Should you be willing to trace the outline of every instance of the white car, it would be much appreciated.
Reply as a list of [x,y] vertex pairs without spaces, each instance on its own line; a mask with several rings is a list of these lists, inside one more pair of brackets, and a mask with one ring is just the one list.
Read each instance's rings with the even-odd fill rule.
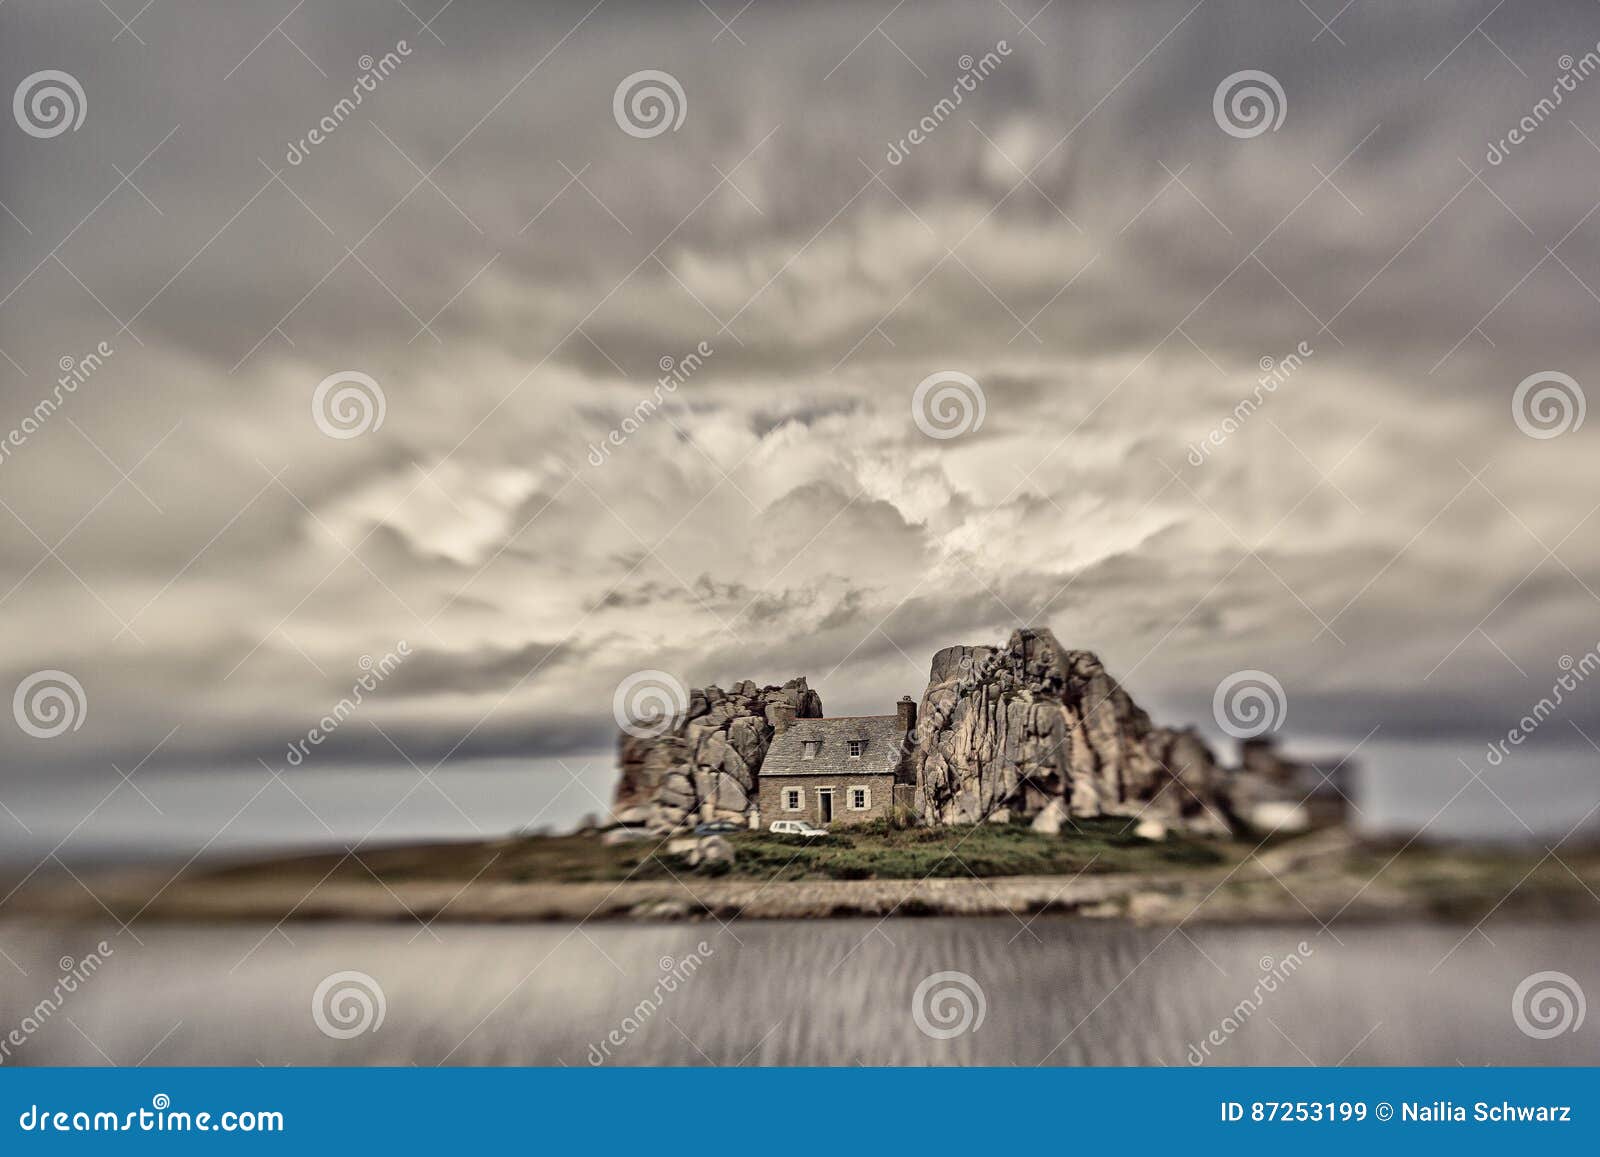
[[769,828],[770,833],[793,835],[809,838],[825,838],[829,835],[829,831],[815,826],[806,821],[798,820],[780,820],[772,823]]

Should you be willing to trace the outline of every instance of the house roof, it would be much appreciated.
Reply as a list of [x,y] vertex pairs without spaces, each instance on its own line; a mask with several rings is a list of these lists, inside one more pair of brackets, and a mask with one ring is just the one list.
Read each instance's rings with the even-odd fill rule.
[[[795,719],[783,733],[774,737],[760,769],[762,775],[813,775],[844,776],[852,774],[894,774],[901,761],[904,733],[896,715]],[[849,740],[866,741],[861,755],[853,758],[849,753]],[[811,760],[804,758],[803,744],[813,742],[820,744]]]

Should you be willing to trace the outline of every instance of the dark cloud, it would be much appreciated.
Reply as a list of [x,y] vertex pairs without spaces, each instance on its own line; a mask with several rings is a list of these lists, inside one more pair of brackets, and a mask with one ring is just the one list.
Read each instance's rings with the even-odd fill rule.
[[516,648],[486,648],[466,654],[421,650],[397,670],[386,684],[386,692],[395,696],[426,696],[504,692],[527,679],[553,676],[574,656],[574,647],[565,643],[530,643]]

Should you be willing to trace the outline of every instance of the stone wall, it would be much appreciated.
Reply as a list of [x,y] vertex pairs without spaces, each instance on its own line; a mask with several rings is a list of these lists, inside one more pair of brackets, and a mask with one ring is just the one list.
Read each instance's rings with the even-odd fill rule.
[[[764,831],[776,820],[804,820],[820,826],[843,827],[889,817],[893,810],[895,781],[893,773],[837,776],[795,775],[765,775],[760,778],[759,798],[761,827]],[[817,788],[832,788],[834,804],[832,821],[822,820],[816,793]],[[849,809],[849,790],[854,787],[868,787],[870,794],[869,807],[862,812]],[[782,793],[787,789],[802,790],[802,809],[797,811],[786,810]]]

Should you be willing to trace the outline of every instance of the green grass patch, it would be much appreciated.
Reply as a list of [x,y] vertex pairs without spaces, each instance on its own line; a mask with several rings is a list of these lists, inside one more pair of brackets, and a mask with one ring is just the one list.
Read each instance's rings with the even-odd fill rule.
[[517,837],[500,841],[372,850],[333,868],[338,857],[315,857],[228,869],[218,876],[243,878],[269,870],[274,877],[307,875],[316,880],[333,869],[332,880],[371,882],[374,874],[386,882],[419,881],[591,882],[704,878],[711,875],[760,880],[830,880],[905,879],[1157,871],[1213,865],[1237,858],[1238,848],[1227,842],[1173,836],[1155,843],[1134,837],[1127,819],[1080,820],[1058,837],[1036,834],[1024,823],[939,827],[900,827],[885,821],[837,829],[820,841],[761,832],[734,832],[727,836],[735,851],[735,863],[692,869],[683,857],[667,854],[664,841],[643,841],[607,846],[595,835]]

